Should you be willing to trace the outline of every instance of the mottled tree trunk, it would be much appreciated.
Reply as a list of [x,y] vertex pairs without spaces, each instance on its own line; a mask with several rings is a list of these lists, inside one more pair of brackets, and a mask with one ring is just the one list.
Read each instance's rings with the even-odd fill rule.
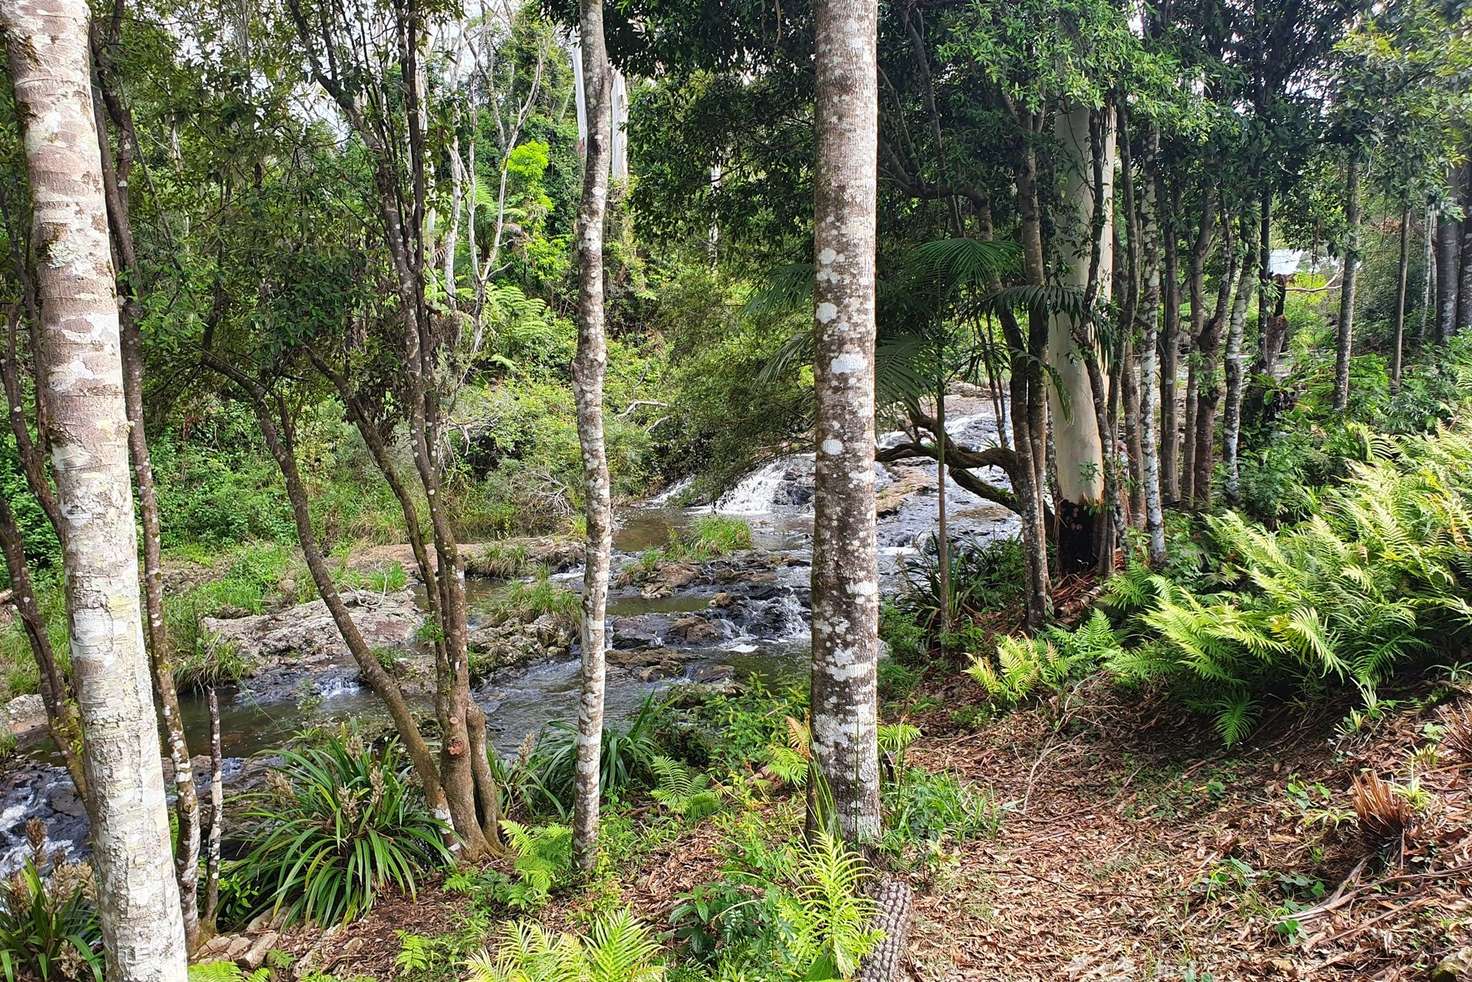
[[[1436,337],[1439,342],[1446,342],[1455,332],[1458,310],[1458,297],[1459,293],[1458,272],[1461,266],[1461,239],[1459,222],[1443,210],[1437,217],[1436,248],[1435,262],[1436,272]],[[1454,193],[1460,182],[1462,169],[1458,168],[1452,172],[1448,179]]]
[[1227,327],[1233,284],[1237,276],[1239,257],[1234,250],[1230,217],[1222,215],[1223,251],[1229,257],[1227,268],[1219,278],[1216,305],[1198,340],[1198,383],[1194,432],[1190,436],[1195,445],[1192,456],[1194,474],[1192,482],[1195,507],[1205,509],[1211,505],[1217,411],[1222,391],[1218,368],[1223,336]]
[[110,980],[185,980],[186,952],[177,885],[171,871],[170,838],[149,667],[144,647],[118,317],[90,83],[86,5],[76,0],[6,0],[0,3],[33,203],[33,227],[43,334],[38,372],[49,410],[53,466],[62,523],[72,661],[84,734],[84,765],[92,793],[92,855]]
[[[173,771],[178,831],[175,861],[186,940],[192,952],[199,942],[198,874],[201,839],[200,808],[174,675],[173,660],[164,618],[160,510],[146,435],[143,399],[143,358],[139,320],[142,312],[135,293],[140,276],[131,224],[128,179],[131,168],[133,131],[132,115],[121,103],[108,72],[103,69],[102,43],[94,36],[93,50],[97,99],[94,108],[113,255],[118,278],[121,342],[129,449],[135,475],[143,537],[145,634],[165,741]],[[110,117],[118,132],[119,151],[114,155],[105,118]]]
[[603,387],[607,356],[604,321],[603,244],[608,185],[611,123],[610,97],[611,75],[605,48],[602,0],[580,0],[582,77],[589,125],[585,147],[583,186],[577,225],[579,294],[577,310],[578,344],[572,371],[584,474],[586,531],[581,635],[582,657],[573,832],[574,857],[580,870],[590,873],[596,865],[600,796],[600,753],[604,712],[606,611],[611,543],[610,477],[604,440]]
[[223,761],[221,724],[216,686],[209,684],[207,695],[210,723],[211,793],[211,813],[208,840],[208,871],[204,904],[201,914],[203,930],[212,934],[217,926],[221,874],[223,831],[224,826]]
[[1139,215],[1142,273],[1142,300],[1137,309],[1141,334],[1140,368],[1141,388],[1141,466],[1149,560],[1156,567],[1165,561],[1166,553],[1160,474],[1160,431],[1157,420],[1161,407],[1158,354],[1161,290],[1161,247],[1157,203],[1157,187],[1149,170],[1155,163],[1159,145],[1158,128],[1152,123],[1148,143],[1149,152],[1146,162]]
[[1243,261],[1236,292],[1232,305],[1226,341],[1225,364],[1226,399],[1224,411],[1222,440],[1225,475],[1225,493],[1228,503],[1238,504],[1240,475],[1239,458],[1240,433],[1245,384],[1244,363],[1247,357],[1244,348],[1245,329],[1248,309],[1260,276],[1260,268],[1255,265],[1256,242],[1249,240],[1248,252]]
[[1461,192],[1462,218],[1459,223],[1460,243],[1456,274],[1457,308],[1454,332],[1472,331],[1472,163],[1464,162],[1461,168]]
[[873,842],[880,830],[877,736],[878,585],[874,493],[874,432],[875,262],[877,202],[877,3],[873,0],[820,0],[816,5],[816,99],[817,160],[814,184],[816,462],[812,589],[812,755],[830,798],[833,814],[825,816],[822,789],[813,781],[809,795],[808,824],[810,831],[830,819],[850,842]]
[[1178,434],[1179,426],[1179,409],[1180,295],[1178,225],[1180,213],[1179,192],[1174,190],[1167,196],[1165,180],[1157,179],[1157,201],[1165,210],[1162,225],[1164,241],[1164,303],[1160,336],[1161,361],[1160,366],[1161,417],[1160,442],[1161,493],[1165,504],[1173,504],[1179,500]]
[[1343,412],[1348,403],[1356,292],[1359,264],[1361,207],[1360,192],[1361,156],[1357,150],[1352,150],[1346,167],[1345,201],[1346,240],[1344,245],[1343,274],[1336,334],[1336,350],[1334,408]]
[[1392,393],[1399,392],[1403,368],[1406,303],[1409,266],[1409,239],[1411,219],[1410,204],[1406,201],[1401,210],[1398,243],[1398,260],[1396,282],[1396,304],[1393,316],[1392,335],[1392,357],[1390,375],[1390,389]]

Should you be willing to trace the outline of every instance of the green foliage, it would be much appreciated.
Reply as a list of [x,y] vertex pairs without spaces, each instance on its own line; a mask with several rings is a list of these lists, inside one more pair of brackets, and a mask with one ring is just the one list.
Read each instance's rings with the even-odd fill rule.
[[505,891],[504,901],[517,910],[533,909],[541,905],[553,889],[565,882],[572,869],[572,848],[571,829],[564,825],[553,824],[531,827],[509,820],[503,820],[501,825],[514,856],[514,870],[518,880]]
[[271,975],[271,968],[264,965],[249,974],[233,962],[217,960],[192,964],[188,968],[188,982],[269,982]]
[[998,642],[995,661],[983,654],[974,654],[966,673],[985,689],[989,699],[1006,706],[1015,705],[1039,691],[1054,692],[1118,652],[1118,644],[1107,616],[1097,608],[1082,626],[1073,632],[1052,626],[1033,638],[1005,637]]
[[66,982],[86,978],[102,982],[103,975],[101,927],[89,893],[90,873],[82,867],[65,867],[52,870],[49,876],[43,875],[44,827],[35,819],[26,827],[32,848],[22,867],[0,886],[0,978],[7,982],[26,982],[33,979]]
[[771,746],[786,745],[790,719],[801,719],[807,715],[807,692],[803,689],[794,688],[775,692],[753,684],[736,693],[702,693],[699,701],[682,711],[680,732],[666,739],[683,744],[680,756],[698,765],[709,765],[713,771],[737,771],[767,762]]
[[[1023,556],[1020,542],[1015,539],[1003,539],[979,546],[962,542],[951,542],[949,552],[950,621],[956,624],[1007,608],[1021,600],[1026,579],[1023,572]],[[905,564],[903,588],[894,602],[896,614],[902,613],[928,632],[933,631],[948,600],[941,595],[938,551],[935,539],[927,541],[919,555]],[[912,634],[906,633],[908,627],[891,614],[891,631],[897,631],[907,652],[915,642]]]
[[[660,750],[656,737],[663,710],[651,694],[626,726],[608,726],[603,729],[600,750],[600,788],[605,795],[650,787],[655,781],[654,761]],[[534,814],[550,814],[566,819],[574,797],[574,781],[576,773],[576,726],[558,720],[548,727],[527,761],[522,786],[526,807]]]
[[246,819],[256,827],[255,841],[237,868],[275,911],[284,911],[288,921],[347,922],[367,912],[383,890],[392,887],[413,895],[422,874],[449,861],[444,825],[432,816],[418,792],[411,785],[394,743],[376,755],[354,739],[334,736],[320,746],[282,752],[270,789],[252,798]]
[[666,756],[658,755],[651,760],[652,767],[658,779],[658,786],[651,790],[651,797],[665,809],[685,820],[696,822],[716,812],[720,807],[721,800],[718,792],[713,786],[709,775],[696,771]]
[[624,909],[612,915],[596,919],[582,937],[552,933],[537,924],[521,921],[509,922],[504,927],[495,955],[484,953],[470,960],[468,966],[470,982],[657,982],[665,976],[657,937]]
[[818,979],[847,978],[856,973],[860,960],[882,937],[869,927],[876,909],[874,903],[862,890],[871,873],[863,860],[837,837],[822,830],[798,849],[794,884],[790,892],[777,900],[777,910],[785,928],[787,950],[802,978]]
[[581,600],[577,593],[552,582],[548,570],[541,566],[532,580],[512,580],[498,591],[485,607],[486,616],[493,623],[532,621],[543,615],[551,615],[571,625],[578,623],[581,612]]
[[1230,744],[1249,733],[1266,695],[1312,695],[1346,687],[1373,704],[1377,685],[1472,630],[1467,542],[1472,530],[1472,478],[1466,466],[1472,440],[1463,429],[1428,436],[1375,441],[1367,460],[1353,465],[1347,480],[1306,496],[1304,519],[1272,531],[1235,512],[1206,518],[1212,576],[1185,582],[1135,569],[1111,589],[1110,599],[1124,618],[1123,633],[1132,642],[1104,656],[1110,672],[1125,682],[1168,686],[1191,706],[1213,714],[1221,737]]
[[932,773],[919,768],[903,768],[881,788],[885,814],[884,831],[880,846],[886,853],[902,859],[915,848],[934,853],[947,843],[956,843],[980,836],[995,834],[1000,824],[999,808],[990,796],[969,786],[948,773]]

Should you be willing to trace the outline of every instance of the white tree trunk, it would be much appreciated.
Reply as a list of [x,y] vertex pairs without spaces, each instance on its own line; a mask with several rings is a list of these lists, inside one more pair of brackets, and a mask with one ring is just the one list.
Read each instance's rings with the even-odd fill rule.
[[4,0],[0,2],[33,202],[33,237],[43,314],[40,377],[49,408],[53,464],[62,519],[71,652],[84,733],[84,764],[94,800],[92,840],[108,976],[114,982],[186,979],[185,943],[173,867],[151,678],[144,646],[118,318],[88,61],[87,5],[79,0]]
[[[1090,567],[1097,561],[1098,523],[1105,515],[1104,451],[1084,352],[1077,342],[1078,319],[1061,311],[1051,316],[1046,361],[1057,381],[1047,387],[1057,464],[1059,563],[1064,572],[1076,572]],[[1090,129],[1091,111],[1086,106],[1057,114],[1054,133],[1061,146],[1059,168],[1064,176],[1064,212],[1060,217],[1058,257],[1062,283],[1085,291],[1089,284],[1095,220],[1095,196]],[[1113,276],[1112,181],[1115,157],[1113,127],[1105,132],[1104,161],[1104,227],[1098,231],[1097,301],[1108,303]]]
[[1162,291],[1161,274],[1161,235],[1154,173],[1159,147],[1158,129],[1152,124],[1142,183],[1142,203],[1140,219],[1144,273],[1143,298],[1137,313],[1142,332],[1141,351],[1141,464],[1149,561],[1157,567],[1166,560],[1166,549],[1160,477],[1160,428],[1157,421],[1161,408],[1158,349]]
[[582,198],[579,209],[577,243],[579,263],[578,344],[573,369],[579,437],[584,468],[586,532],[584,586],[582,601],[582,682],[578,722],[574,825],[574,854],[578,867],[587,873],[596,865],[599,812],[601,737],[604,713],[606,605],[611,545],[610,479],[604,441],[603,386],[607,355],[604,325],[603,244],[609,169],[612,80],[605,49],[602,0],[581,0],[580,37],[585,100],[591,125],[587,135]]
[[[816,470],[812,584],[812,755],[830,793],[837,828],[850,841],[872,841],[880,829],[877,727],[878,586],[874,502],[874,414],[875,272],[877,160],[876,0],[821,0],[816,4],[817,164],[815,179],[815,312]],[[824,819],[818,795],[810,791],[809,827]]]
[[1255,243],[1248,237],[1247,253],[1244,258],[1231,311],[1226,342],[1225,365],[1226,399],[1223,421],[1223,461],[1226,473],[1224,490],[1228,501],[1234,505],[1238,502],[1240,487],[1240,468],[1239,453],[1242,409],[1244,397],[1246,375],[1244,367],[1247,356],[1243,348],[1247,313],[1260,278],[1255,263]]
[[1347,408],[1348,398],[1360,246],[1360,183],[1361,159],[1358,149],[1352,149],[1346,172],[1345,219],[1347,228],[1343,264],[1343,274],[1336,337],[1336,359],[1334,409],[1342,411]]

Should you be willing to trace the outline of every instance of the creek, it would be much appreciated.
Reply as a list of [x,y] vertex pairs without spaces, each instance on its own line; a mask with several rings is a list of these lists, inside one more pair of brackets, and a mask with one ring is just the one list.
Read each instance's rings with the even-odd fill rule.
[[[629,717],[650,695],[677,683],[717,684],[755,681],[770,687],[801,683],[806,678],[813,462],[811,453],[778,458],[752,471],[712,506],[678,508],[671,493],[621,509],[614,541],[614,576],[646,549],[662,545],[698,516],[715,512],[743,517],[752,527],[753,549],[701,569],[702,575],[661,595],[648,596],[635,585],[612,588],[608,607],[611,635],[606,712],[610,725]],[[249,785],[269,767],[270,753],[307,728],[351,720],[370,724],[387,719],[379,699],[360,682],[350,660],[338,658],[275,674],[268,684],[253,679],[220,691],[227,796]],[[53,746],[39,739],[25,746],[0,769],[0,876],[17,867],[25,854],[25,822],[34,816],[46,822],[50,847],[74,859],[86,854],[86,821]],[[553,722],[575,720],[579,685],[579,661],[575,651],[492,673],[473,690],[489,721],[491,743],[508,756]],[[876,467],[876,489],[892,492],[878,527],[882,589],[895,591],[904,561],[934,530],[936,518],[935,467],[929,460]],[[948,481],[952,539],[979,543],[1016,533],[1013,515]],[[995,439],[996,419],[982,400],[966,400],[970,405],[947,422],[952,438],[983,447]],[[470,628],[480,627],[504,582],[471,576],[467,583]],[[182,712],[193,749],[207,748],[208,718],[202,697],[185,696]],[[580,569],[554,574],[554,581],[576,591],[581,585]]]

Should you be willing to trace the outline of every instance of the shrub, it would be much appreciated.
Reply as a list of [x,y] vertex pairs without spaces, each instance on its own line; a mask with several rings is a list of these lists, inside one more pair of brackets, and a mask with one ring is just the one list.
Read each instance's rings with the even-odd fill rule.
[[7,982],[36,979],[47,982],[54,979],[71,981],[87,977],[102,982],[101,928],[89,892],[91,876],[84,866],[62,866],[52,869],[50,876],[43,876],[45,835],[44,824],[33,818],[25,825],[30,851],[22,867],[0,886],[0,978]]
[[861,858],[829,831],[822,831],[799,848],[794,878],[788,893],[777,901],[777,909],[784,926],[787,949],[795,977],[813,979],[851,978],[863,957],[878,942],[880,935],[869,928],[875,912],[875,903],[862,891],[871,871]]
[[939,622],[942,609],[949,603],[951,623],[956,623],[980,617],[1014,605],[1022,598],[1025,580],[1021,545],[1017,539],[999,540],[979,546],[963,542],[951,542],[949,552],[949,599],[941,598],[940,569],[936,539],[927,540],[919,555],[904,565],[904,585],[894,605],[928,631]]
[[1247,735],[1265,694],[1316,696],[1334,688],[1349,689],[1371,704],[1377,685],[1438,648],[1466,637],[1472,625],[1472,574],[1466,545],[1472,534],[1472,436],[1460,430],[1393,441],[1375,438],[1371,460],[1353,465],[1348,480],[1305,497],[1305,519],[1272,531],[1234,512],[1206,519],[1212,574],[1187,582],[1137,568],[1113,581],[1106,599],[1121,618],[1126,645],[1104,655],[1109,671],[1124,682],[1165,685],[1195,709],[1212,713],[1224,742],[1233,743]]
[[552,933],[536,924],[523,921],[509,922],[504,926],[495,956],[484,953],[470,960],[468,967],[470,982],[659,982],[666,973],[659,959],[660,946],[656,936],[625,910],[596,919],[583,937]]
[[931,773],[919,768],[905,768],[882,787],[885,821],[881,848],[892,855],[901,856],[910,846],[920,845],[935,848],[946,842],[960,842],[983,835],[995,834],[999,824],[999,812],[996,804],[988,795],[974,790],[949,773]]
[[1118,652],[1118,644],[1107,616],[1097,608],[1086,623],[1074,631],[1052,626],[1033,638],[1005,637],[998,642],[995,663],[983,654],[974,655],[966,672],[982,686],[991,700],[1006,706],[1015,705],[1038,691],[1053,692]]
[[[600,750],[600,786],[604,794],[652,786],[655,776],[653,762],[660,749],[655,737],[663,707],[650,695],[626,727],[608,726],[603,729]],[[549,726],[527,761],[522,782],[526,806],[532,813],[554,814],[565,819],[574,796],[574,781],[576,770],[576,726],[558,720]]]
[[716,812],[720,806],[720,798],[708,775],[691,769],[668,757],[660,755],[652,759],[652,767],[658,778],[658,786],[651,791],[651,797],[665,809],[684,819],[698,821]]
[[552,583],[548,569],[542,566],[531,581],[511,581],[495,595],[486,608],[487,617],[494,623],[510,621],[530,621],[545,614],[550,614],[570,624],[576,624],[581,616],[581,599],[576,592]]
[[422,874],[451,860],[443,839],[446,831],[410,784],[395,744],[391,743],[378,755],[364,748],[355,739],[329,738],[321,747],[283,751],[281,764],[272,772],[272,788],[252,799],[246,821],[259,823],[256,843],[239,863],[248,881],[291,921],[346,922],[368,911],[382,891],[391,885],[412,895]]
[[514,856],[514,866],[517,882],[508,884],[501,897],[504,902],[519,910],[531,909],[541,905],[553,889],[565,881],[572,868],[572,839],[570,827],[558,824],[531,827],[503,819],[502,827]]

